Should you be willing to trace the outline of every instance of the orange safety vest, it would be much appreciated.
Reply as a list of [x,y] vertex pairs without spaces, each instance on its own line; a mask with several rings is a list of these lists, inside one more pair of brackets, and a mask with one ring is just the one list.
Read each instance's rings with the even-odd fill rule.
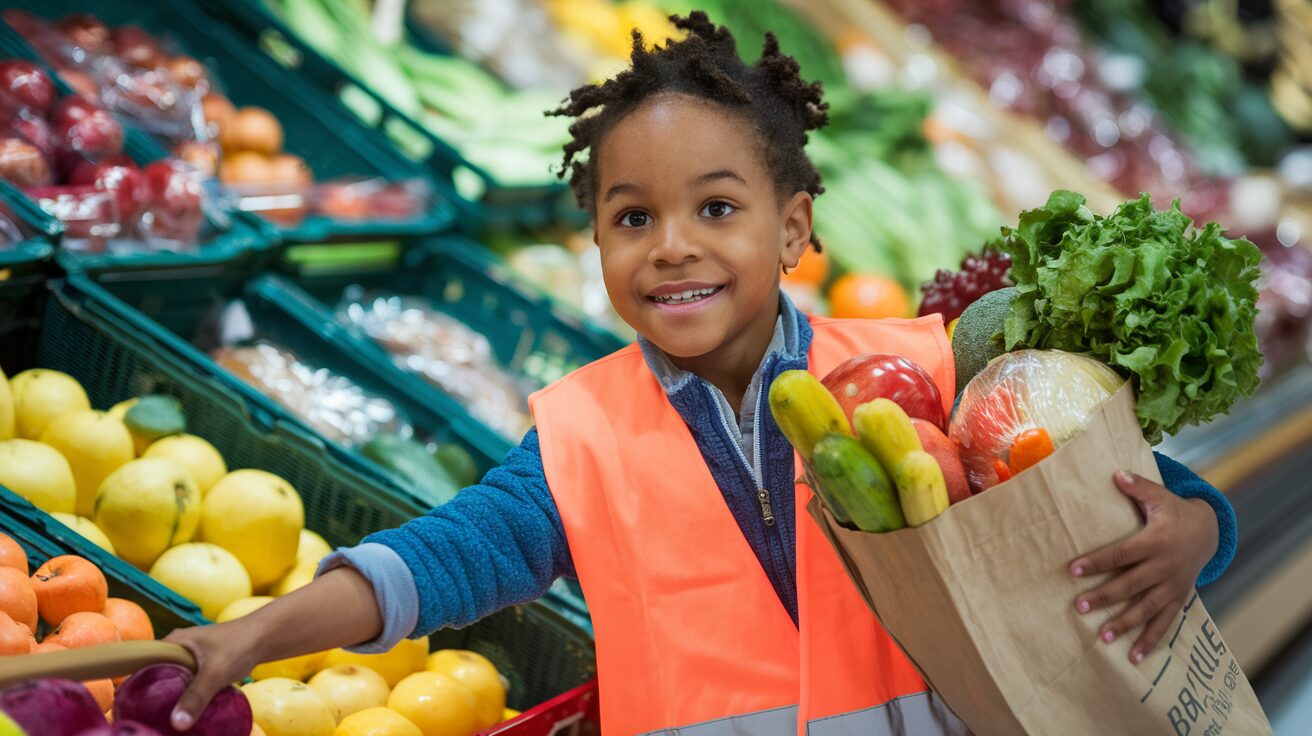
[[[729,510],[690,432],[634,344],[577,371],[531,397],[546,478],[560,514],[579,581],[591,611],[596,642],[602,732],[610,736],[656,733],[714,736],[721,734],[961,734],[967,731],[936,698],[866,606],[820,529],[804,510],[812,492],[802,483],[795,486],[798,625],[794,624]],[[901,355],[919,364],[932,376],[950,410],[955,382],[953,360],[941,320],[936,317],[913,320],[810,320],[815,331],[807,363],[819,377],[855,354],[874,352]]]

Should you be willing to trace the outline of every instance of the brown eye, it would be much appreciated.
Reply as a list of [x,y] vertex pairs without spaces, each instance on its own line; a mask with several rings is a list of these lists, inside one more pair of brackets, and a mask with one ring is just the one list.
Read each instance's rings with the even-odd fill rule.
[[727,203],[719,201],[715,201],[707,204],[702,208],[701,216],[716,219],[726,217],[736,209],[733,206]]
[[640,211],[631,211],[621,216],[620,220],[620,224],[625,227],[643,227],[649,224],[650,219],[648,214]]

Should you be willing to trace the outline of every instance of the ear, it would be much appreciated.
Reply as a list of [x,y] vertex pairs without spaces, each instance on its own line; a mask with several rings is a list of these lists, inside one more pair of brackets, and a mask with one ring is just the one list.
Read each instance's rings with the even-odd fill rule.
[[810,193],[803,191],[795,194],[783,207],[782,231],[783,245],[779,265],[790,269],[797,266],[801,258],[810,246],[813,222],[813,199]]

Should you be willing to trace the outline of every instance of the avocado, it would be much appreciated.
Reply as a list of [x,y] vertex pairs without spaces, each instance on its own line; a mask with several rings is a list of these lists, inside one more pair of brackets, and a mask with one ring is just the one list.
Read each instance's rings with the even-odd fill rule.
[[953,334],[952,345],[956,370],[956,389],[958,396],[969,382],[995,358],[1006,352],[1003,337],[1005,321],[1009,314],[1016,292],[1015,287],[1008,287],[987,293],[967,307],[962,314]]
[[472,485],[479,481],[480,475],[476,462],[469,452],[462,446],[452,443],[439,443],[433,453],[434,457],[447,469],[450,474],[462,487]]
[[441,463],[419,442],[393,434],[380,434],[360,448],[363,455],[410,484],[419,491],[422,499],[435,507],[452,499],[462,486]]

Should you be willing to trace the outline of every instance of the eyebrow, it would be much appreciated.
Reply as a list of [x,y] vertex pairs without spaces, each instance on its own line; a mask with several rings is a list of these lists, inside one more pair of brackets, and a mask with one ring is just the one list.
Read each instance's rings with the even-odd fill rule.
[[[725,179],[731,179],[739,182],[745,186],[750,186],[744,178],[736,172],[730,169],[720,169],[697,176],[692,182],[691,186],[695,188],[717,181]],[[622,182],[614,185],[609,188],[603,198],[603,202],[608,202],[616,196],[623,193],[642,193],[643,188],[635,184],[627,182]]]
[[721,169],[698,176],[692,183],[692,187],[699,187],[719,180],[728,179],[736,180],[745,186],[749,186],[746,180],[736,172],[730,169]]
[[636,184],[625,182],[621,182],[610,187],[604,197],[602,202],[608,202],[616,196],[622,193],[630,192],[639,193],[644,190]]

